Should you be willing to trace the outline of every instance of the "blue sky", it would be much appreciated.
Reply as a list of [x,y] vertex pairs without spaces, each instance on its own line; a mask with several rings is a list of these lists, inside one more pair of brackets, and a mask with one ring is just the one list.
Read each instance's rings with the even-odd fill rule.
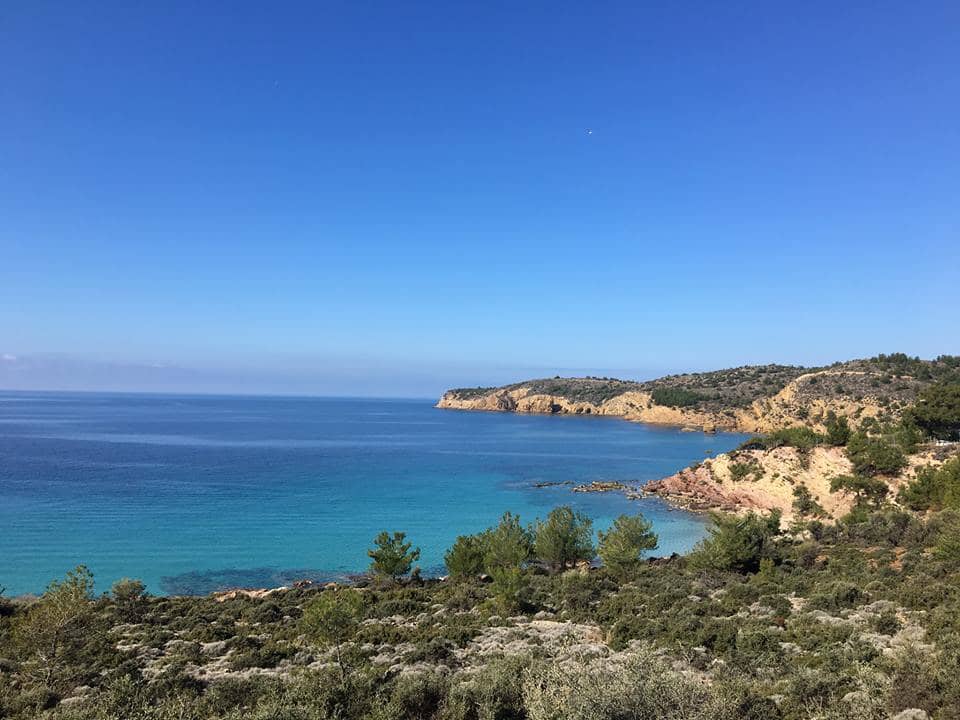
[[0,386],[346,394],[430,395],[449,385],[501,382],[531,375],[600,373],[637,377],[758,362],[817,363],[898,350],[923,356],[960,352],[960,9],[956,3],[356,3],[232,3],[218,9],[175,3],[30,3],[11,4],[0,12],[0,370]]

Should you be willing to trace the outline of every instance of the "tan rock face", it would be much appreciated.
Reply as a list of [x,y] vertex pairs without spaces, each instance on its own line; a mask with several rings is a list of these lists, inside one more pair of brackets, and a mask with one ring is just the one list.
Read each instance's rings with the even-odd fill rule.
[[821,371],[797,377],[774,396],[755,401],[747,408],[733,408],[719,412],[702,411],[695,408],[680,408],[654,404],[649,393],[638,391],[625,392],[599,403],[572,401],[562,396],[531,393],[531,387],[523,386],[512,389],[495,389],[480,395],[463,397],[454,392],[446,392],[437,404],[439,408],[546,414],[570,414],[614,416],[637,422],[683,426],[704,429],[764,433],[795,426],[809,426],[819,431],[824,431],[822,420],[831,410],[838,416],[847,418],[855,426],[867,418],[881,415],[881,406],[870,398],[855,400],[845,397],[816,397],[802,391],[815,377],[818,382],[829,382],[831,375],[852,374]]
[[[828,518],[838,518],[849,512],[853,505],[853,499],[845,494],[830,492],[830,480],[839,475],[852,474],[852,467],[842,448],[817,447],[806,453],[790,447],[782,447],[771,450],[743,450],[724,453],[702,463],[646,485],[644,490],[679,502],[696,509],[717,509],[731,511],[757,510],[763,512],[779,508],[786,522],[794,518],[794,488],[805,485],[813,499],[826,511]],[[943,462],[929,453],[909,456],[909,467],[896,477],[887,478],[892,496],[914,478],[919,467]],[[747,477],[735,477],[733,466],[756,468]]]
[[[787,521],[793,517],[794,488],[800,485],[806,486],[812,497],[831,516],[841,515],[849,511],[853,503],[844,495],[829,493],[829,478],[851,472],[851,465],[840,448],[815,448],[806,455],[794,448],[784,447],[772,450],[746,450],[722,454],[693,468],[689,468],[666,478],[648,484],[644,490],[667,497],[684,500],[693,505],[706,509],[770,511],[778,508]],[[746,478],[736,478],[731,468],[735,466],[756,468]]]
[[[897,379],[899,395],[887,393],[886,403],[871,395],[879,385],[878,373],[846,367],[820,370],[796,376],[777,393],[752,402],[749,406],[723,408],[714,400],[711,410],[656,405],[648,392],[633,389],[637,383],[612,385],[604,379],[561,380],[549,388],[568,388],[573,396],[598,397],[620,392],[600,402],[574,401],[559,395],[534,393],[530,384],[482,391],[447,392],[436,406],[443,408],[506,411],[524,413],[618,416],[630,421],[713,430],[767,433],[786,428],[804,426],[825,433],[824,420],[830,412],[846,419],[855,430],[866,418],[883,416],[896,417],[918,382],[908,376]],[[740,451],[722,455],[645,486],[647,491],[675,499],[694,508],[765,511],[779,508],[787,520],[793,517],[794,489],[802,485],[830,517],[839,517],[849,511],[853,501],[845,495],[829,493],[829,482],[833,477],[853,472],[841,448],[819,447],[806,454],[792,448]],[[909,458],[910,465],[898,478],[887,478],[893,494],[914,476],[918,466],[935,462],[936,458],[917,455]],[[756,467],[756,471],[743,475],[744,463]],[[545,381],[530,381],[542,389]]]

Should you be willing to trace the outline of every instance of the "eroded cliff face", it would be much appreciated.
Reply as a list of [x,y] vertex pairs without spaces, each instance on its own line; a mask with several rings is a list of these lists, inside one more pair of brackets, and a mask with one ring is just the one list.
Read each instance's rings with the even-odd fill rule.
[[[799,485],[806,486],[812,497],[831,517],[849,510],[851,503],[846,497],[829,492],[829,478],[851,472],[850,463],[839,448],[815,448],[805,457],[796,448],[783,447],[772,450],[746,450],[720,455],[667,477],[647,484],[644,490],[698,510],[714,509],[735,511],[780,509],[787,519],[793,516],[794,488]],[[741,477],[734,474],[734,469],[751,468],[749,475]]]
[[674,425],[709,430],[723,430],[756,433],[765,433],[788,427],[803,425],[823,431],[822,420],[831,411],[841,417],[846,417],[856,427],[863,419],[881,414],[880,404],[868,397],[857,399],[847,397],[819,397],[809,392],[812,383],[830,381],[831,371],[806,374],[791,382],[773,396],[755,401],[747,408],[732,408],[720,411],[702,411],[695,408],[674,407],[655,404],[650,393],[639,391],[626,392],[598,403],[586,401],[572,401],[562,396],[533,393],[529,386],[496,389],[466,398],[454,391],[446,392],[437,404],[439,408],[527,413],[618,416],[631,421],[655,424]]
[[466,410],[497,411],[542,414],[568,414],[625,416],[639,403],[650,400],[644,393],[625,393],[601,404],[584,401],[573,401],[561,396],[534,393],[528,386],[511,389],[498,389],[476,397],[464,398],[459,396],[454,392],[446,392],[437,404],[439,408]]
[[[789,366],[760,366],[684,376],[672,376],[644,383],[597,378],[535,380],[502,388],[450,391],[441,398],[437,407],[469,410],[614,416],[638,422],[762,434],[801,425],[823,433],[829,413],[846,419],[855,430],[869,417],[895,421],[925,385],[933,381],[933,369],[942,374],[954,366],[946,361],[906,363],[918,374],[894,373],[884,363],[872,361],[852,361],[810,371]],[[795,516],[796,489],[804,487],[814,510],[821,507],[824,519],[838,518],[851,510],[853,500],[847,495],[829,492],[830,479],[854,471],[842,448],[820,446],[804,452],[788,446],[767,450],[738,450],[712,458],[645,486],[645,490],[696,509],[781,511],[787,520]],[[943,461],[927,454],[908,457],[909,467],[897,477],[885,478],[892,494],[915,476],[917,466]],[[664,401],[691,402],[692,406],[678,407],[656,403],[655,396]]]
[[499,389],[474,397],[466,398],[458,396],[455,392],[446,392],[437,404],[439,408],[466,410],[516,412],[521,413],[595,415],[620,417],[632,421],[706,428],[735,429],[736,423],[734,418],[714,413],[704,413],[653,404],[650,393],[640,392],[626,392],[600,403],[585,401],[572,401],[562,396],[533,393],[529,387],[520,387],[511,390]]
[[[824,510],[823,520],[836,519],[849,512],[853,506],[853,498],[846,494],[830,492],[830,480],[836,476],[853,474],[852,466],[841,447],[816,447],[807,452],[790,447],[781,447],[770,450],[740,450],[722,454],[662,479],[647,483],[643,490],[696,510],[721,510],[733,512],[780,510],[785,521],[793,520],[797,515],[795,488],[805,487],[813,500]],[[892,495],[915,478],[919,467],[939,464],[943,461],[928,452],[908,456],[908,466],[897,476],[885,477]]]
[[881,414],[882,409],[877,399],[866,396],[857,399],[850,397],[819,397],[809,391],[812,385],[830,382],[832,378],[849,376],[854,373],[822,371],[804,375],[791,382],[774,396],[754,401],[748,409],[735,411],[737,429],[747,432],[766,433],[789,427],[807,426],[817,431],[824,431],[823,419],[832,411],[839,417],[846,417],[855,428],[868,417],[875,417]]

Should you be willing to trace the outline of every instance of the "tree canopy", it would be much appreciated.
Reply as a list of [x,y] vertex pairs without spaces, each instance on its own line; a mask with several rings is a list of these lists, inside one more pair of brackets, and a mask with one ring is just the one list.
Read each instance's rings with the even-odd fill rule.
[[960,440],[960,383],[944,383],[926,387],[920,394],[915,404],[911,409],[909,413],[916,425],[932,437],[944,440]]
[[545,521],[538,521],[535,528],[534,551],[538,559],[545,563],[551,572],[557,572],[581,560],[591,560],[594,556],[592,520],[579,512],[575,512],[568,506],[561,506],[552,510]]
[[367,554],[372,560],[371,569],[376,575],[396,579],[411,572],[412,564],[420,558],[420,548],[412,549],[412,543],[405,540],[406,536],[404,532],[394,532],[392,535],[384,531],[377,536],[374,541],[375,547],[369,550]]
[[619,516],[607,532],[599,531],[599,555],[604,564],[613,574],[621,576],[626,575],[641,564],[644,552],[656,549],[658,545],[658,537],[653,531],[651,522],[647,521],[641,514]]

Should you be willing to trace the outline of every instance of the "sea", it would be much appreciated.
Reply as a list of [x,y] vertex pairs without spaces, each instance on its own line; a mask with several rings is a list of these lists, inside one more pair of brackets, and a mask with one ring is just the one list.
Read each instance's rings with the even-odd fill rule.
[[606,528],[617,515],[641,513],[653,523],[661,543],[656,555],[687,551],[706,534],[703,517],[674,508],[657,498],[629,499],[621,493],[573,493],[575,485],[597,481],[638,483],[668,475],[707,456],[729,450],[745,438],[737,433],[702,434],[599,417],[541,416],[443,410],[424,400],[26,392],[0,392],[0,586],[7,596],[37,593],[80,563],[91,569],[100,592],[120,578],[139,578],[155,594],[200,594],[231,587],[277,587],[300,579],[337,580],[367,570],[367,551],[379,531],[403,531],[419,550],[423,574],[443,574],[443,555],[458,535],[481,531],[509,510],[529,523],[566,504],[592,518],[596,529]]

